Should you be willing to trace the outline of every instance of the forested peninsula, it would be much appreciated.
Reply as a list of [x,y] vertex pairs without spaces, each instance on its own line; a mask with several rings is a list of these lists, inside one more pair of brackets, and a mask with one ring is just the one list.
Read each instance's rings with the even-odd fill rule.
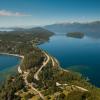
[[20,56],[22,60],[19,66],[18,67],[18,72],[16,75],[12,76],[9,77],[0,87],[0,100],[100,100],[100,89],[94,86],[80,74],[69,70],[62,69],[62,68],[59,62],[56,58],[49,54],[45,51],[39,48],[38,47],[37,45],[44,42],[48,41],[51,36],[55,34],[47,30],[40,28],[33,28],[35,29],[25,30],[20,29],[20,31],[16,30],[17,31],[7,32],[0,32],[0,53],[15,54]]

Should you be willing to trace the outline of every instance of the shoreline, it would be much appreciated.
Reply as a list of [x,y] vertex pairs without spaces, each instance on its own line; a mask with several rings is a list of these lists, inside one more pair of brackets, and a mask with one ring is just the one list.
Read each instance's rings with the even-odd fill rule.
[[22,55],[16,54],[4,53],[0,53],[0,55],[5,55],[12,56],[19,57],[23,59],[24,59],[24,56]]
[[16,54],[4,53],[0,53],[0,55],[5,55],[18,57],[22,60],[21,61],[17,66],[16,65],[18,73],[22,73],[22,71],[20,67],[21,63],[22,64],[24,57],[23,55]]
[[59,69],[64,71],[67,72],[71,72],[69,70],[62,68],[59,61],[54,57],[54,59],[58,65]]
[[[13,56],[21,58],[21,61],[19,65],[18,63],[18,72],[21,73],[22,73],[22,71],[20,67],[21,63],[23,62],[24,56],[22,55],[16,54],[4,53],[0,53],[0,55],[4,55]],[[62,68],[60,65],[59,61],[54,57],[53,57],[57,64],[58,64],[59,68],[60,69],[64,71],[69,72],[68,70]],[[42,51],[43,51],[43,50],[42,49]]]
[[[0,55],[4,55],[13,56],[21,58],[21,62],[17,65],[17,69],[18,73],[20,73],[21,75],[22,71],[21,69],[20,66],[22,63],[24,59],[24,56],[22,55],[16,54],[4,53],[0,53]],[[53,57],[56,62],[58,65],[59,69],[65,71],[65,72],[69,72],[70,71],[61,67],[59,61],[54,57]],[[43,49],[42,51],[44,51]],[[48,54],[48,53],[47,52],[47,54]]]

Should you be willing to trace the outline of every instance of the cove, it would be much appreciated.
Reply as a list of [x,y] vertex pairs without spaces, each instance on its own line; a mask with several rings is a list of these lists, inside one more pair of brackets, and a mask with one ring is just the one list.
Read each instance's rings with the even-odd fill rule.
[[16,73],[17,71],[17,67],[20,63],[21,62],[21,58],[16,56],[8,55],[4,54],[0,54],[0,81],[2,81],[6,79],[8,78],[6,77],[10,77],[9,76]]
[[100,69],[100,40],[98,39],[91,38],[87,37],[85,37],[81,39],[74,38],[68,37],[64,35],[56,35],[52,37],[51,37],[49,41],[43,44],[39,45],[39,47],[46,51],[55,57],[59,60],[61,65],[64,69],[68,69],[79,72],[84,76],[89,78],[91,83],[96,86],[100,87],[100,71],[99,73]]

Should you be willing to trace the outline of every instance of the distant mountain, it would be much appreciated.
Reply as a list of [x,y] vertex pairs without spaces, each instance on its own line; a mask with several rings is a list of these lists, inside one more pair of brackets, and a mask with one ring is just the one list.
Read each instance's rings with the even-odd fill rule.
[[[0,31],[0,33],[18,33],[16,34],[21,33],[22,33],[31,34],[29,33],[36,34],[49,34],[53,35],[54,33],[48,30],[41,27],[27,28],[22,28],[18,27],[20,28],[17,27],[15,28],[5,28],[7,29],[3,28],[2,27],[2,31]],[[14,30],[12,31],[5,31],[7,30]],[[4,31],[3,32],[3,30],[4,30]]]
[[53,35],[54,35],[54,33],[50,31],[49,31],[46,29],[39,27],[34,27],[36,28],[32,28],[24,30],[24,32],[30,33],[34,34],[34,37],[38,37],[42,39],[47,39]]
[[60,33],[61,34],[71,32],[84,32],[85,34],[85,35],[93,37],[100,37],[100,21],[94,21],[96,22],[84,23],[65,23],[55,24],[44,26],[44,28],[49,30],[53,32]]
[[53,34],[54,36],[54,33],[50,31],[49,31],[46,29],[40,27],[37,27],[33,28],[26,29],[22,28],[17,28],[13,30],[16,30],[18,32],[22,32],[27,34],[31,34],[29,33],[34,34],[34,37],[39,37],[43,38],[52,36]]
[[24,38],[28,37],[26,38],[34,37],[32,38],[37,38],[37,39],[46,41],[50,39],[49,38],[53,35],[54,35],[54,33],[43,28],[39,27],[34,27],[36,28],[23,29],[25,28],[13,28],[13,31],[5,31],[7,30],[3,31],[0,31],[1,36],[3,33],[5,35],[6,33],[6,36],[15,36],[15,34],[17,38],[18,37],[19,39],[19,37],[23,38],[23,36],[27,36]]

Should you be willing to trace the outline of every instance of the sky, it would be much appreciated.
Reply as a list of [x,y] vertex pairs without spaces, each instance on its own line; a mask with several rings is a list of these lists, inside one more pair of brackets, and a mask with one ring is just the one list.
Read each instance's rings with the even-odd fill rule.
[[55,23],[68,22],[85,22],[96,21],[100,20],[100,0],[0,0],[0,27],[4,27],[21,26],[27,26],[42,25],[46,25]]

